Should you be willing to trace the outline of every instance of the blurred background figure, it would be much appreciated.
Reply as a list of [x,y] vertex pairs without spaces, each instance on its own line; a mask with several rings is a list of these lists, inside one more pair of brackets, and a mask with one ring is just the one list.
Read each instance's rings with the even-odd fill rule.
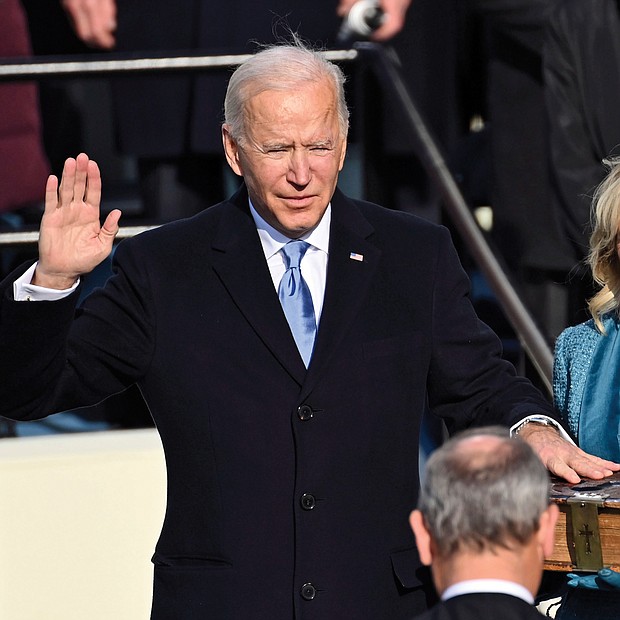
[[[516,289],[550,343],[567,324],[567,293],[564,283],[574,263],[551,202],[549,174],[548,131],[544,97],[542,54],[545,27],[550,14],[550,4],[544,0],[416,0],[410,7],[403,30],[390,41],[401,62],[402,74],[415,102],[443,153],[464,195]],[[374,130],[371,136],[379,149],[366,148],[369,165],[365,173],[366,197],[399,210],[406,210],[442,222],[442,198],[412,148],[400,109],[380,93],[374,95],[375,111],[369,115]],[[467,258],[467,248],[459,247],[461,257],[473,277],[478,312],[501,334],[510,337],[511,331],[491,295],[478,295],[476,269]]]
[[[41,124],[37,86],[33,83],[0,83],[0,227],[16,227],[23,223],[37,223],[41,213],[41,190],[49,173],[49,167],[42,144]],[[9,58],[30,57],[32,53],[26,17],[19,0],[1,0],[0,5],[0,57]]]
[[566,324],[565,293],[561,285],[572,264],[568,255],[563,233],[551,207],[548,164],[548,127],[544,103],[544,84],[542,66],[542,52],[545,27],[549,19],[549,1],[542,0],[469,0],[474,16],[481,20],[483,52],[486,70],[485,105],[481,114],[487,121],[490,168],[488,198],[493,211],[491,238],[520,294],[545,335],[551,342]]
[[596,291],[584,260],[588,253],[588,240],[590,233],[590,208],[592,193],[607,173],[602,161],[608,157],[620,154],[620,118],[618,114],[620,103],[620,10],[617,0],[592,0],[588,2],[577,0],[557,0],[550,4],[552,12],[547,22],[544,51],[544,71],[546,103],[550,127],[550,150],[553,205],[565,236],[570,243],[570,258],[573,271],[569,280],[570,301],[568,324],[574,324],[587,319],[587,299]]

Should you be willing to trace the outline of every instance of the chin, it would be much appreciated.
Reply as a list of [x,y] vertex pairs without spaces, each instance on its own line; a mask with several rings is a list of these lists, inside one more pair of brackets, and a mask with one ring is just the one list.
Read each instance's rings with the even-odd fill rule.
[[311,230],[317,225],[320,220],[310,219],[292,218],[286,221],[278,223],[278,230],[287,236],[294,238],[300,237],[302,235]]
[[286,236],[292,239],[296,239],[302,236],[308,232],[313,227],[302,227],[300,228],[296,228],[292,229],[290,228],[284,229],[284,228],[280,231]]

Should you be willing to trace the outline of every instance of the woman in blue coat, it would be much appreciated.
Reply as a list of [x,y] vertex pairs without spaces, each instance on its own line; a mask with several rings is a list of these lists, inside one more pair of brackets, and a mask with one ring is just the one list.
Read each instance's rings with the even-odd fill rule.
[[620,159],[607,161],[610,172],[596,190],[593,202],[593,231],[590,242],[589,264],[594,278],[601,288],[588,303],[592,320],[565,329],[556,341],[553,384],[555,405],[568,424],[581,448],[599,456],[612,459],[620,457],[619,425],[620,419],[620,322]]

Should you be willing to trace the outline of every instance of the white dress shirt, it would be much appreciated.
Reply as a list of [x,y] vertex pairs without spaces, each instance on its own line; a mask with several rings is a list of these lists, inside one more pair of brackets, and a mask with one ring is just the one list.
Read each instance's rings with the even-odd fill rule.
[[63,290],[51,289],[31,284],[31,281],[38,262],[36,262],[20,277],[13,283],[14,300],[19,301],[56,301],[70,295],[78,286],[80,282],[79,278],[71,288]]
[[[318,325],[323,305],[327,270],[329,238],[331,218],[331,204],[328,204],[326,211],[317,226],[311,231],[300,238],[310,244],[300,264],[300,270],[308,286],[312,297],[316,321]],[[283,254],[281,250],[291,239],[275,229],[260,216],[250,201],[250,210],[255,222],[259,236],[274,286],[277,292],[282,277],[286,270]]]
[[459,582],[448,587],[441,596],[441,600],[444,601],[457,596],[476,593],[498,593],[510,595],[519,598],[532,605],[534,604],[534,599],[530,591],[520,584],[510,581],[498,579],[473,579]]

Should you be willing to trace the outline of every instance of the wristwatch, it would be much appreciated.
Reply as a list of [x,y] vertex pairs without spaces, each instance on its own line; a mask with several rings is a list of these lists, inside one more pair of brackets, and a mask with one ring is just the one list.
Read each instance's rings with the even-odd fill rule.
[[511,437],[517,437],[526,425],[532,424],[552,427],[559,433],[562,438],[574,444],[574,442],[565,430],[558,422],[547,416],[542,414],[538,415],[530,415],[521,420],[511,427],[510,432]]

